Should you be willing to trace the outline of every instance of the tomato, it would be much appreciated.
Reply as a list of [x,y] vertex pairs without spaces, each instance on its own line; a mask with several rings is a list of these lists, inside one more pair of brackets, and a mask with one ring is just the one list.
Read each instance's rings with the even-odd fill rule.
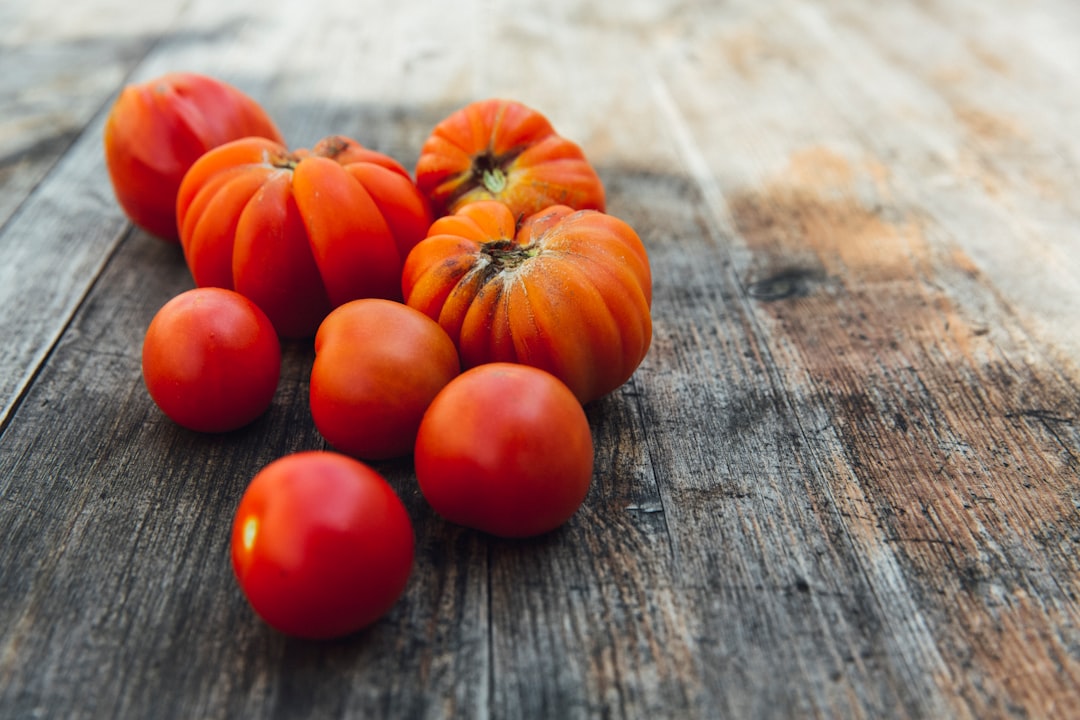
[[285,634],[309,638],[332,638],[350,634],[375,622],[393,606],[406,588],[414,557],[414,535],[410,519],[400,499],[382,476],[361,462],[336,453],[307,450],[280,458],[259,471],[246,489],[236,511],[231,534],[231,560],[237,580],[252,609],[270,625]]
[[566,383],[583,404],[597,398],[625,383],[644,358],[651,341],[651,273],[646,252],[637,234],[623,221],[596,211],[575,211],[560,205],[526,218],[518,228],[512,209],[498,201],[480,201],[434,222],[427,238],[415,247],[406,260],[402,281],[406,303],[438,321],[457,346],[464,369],[492,361],[520,362],[547,370]]
[[426,500],[437,513],[451,522],[503,537],[528,537],[551,531],[566,522],[582,505],[592,479],[593,447],[590,428],[584,410],[566,386],[548,372],[520,364],[494,363],[471,368],[454,379],[438,394],[423,417],[417,438],[414,456],[416,478]]
[[400,303],[378,299],[362,299],[349,302],[332,311],[322,323],[315,337],[316,356],[313,364],[310,387],[310,407],[316,427],[326,440],[338,450],[361,458],[382,459],[406,455],[412,451],[421,417],[436,393],[460,372],[459,360],[453,343],[439,325],[425,315]]
[[104,133],[105,159],[116,197],[129,219],[143,229],[164,239],[175,241],[179,238],[175,212],[177,193],[184,174],[197,159],[208,150],[229,141],[248,136],[260,136],[281,142],[281,136],[273,121],[257,102],[236,88],[217,79],[193,73],[171,73],[143,83],[129,85],[123,89],[107,117]]
[[198,160],[184,177],[177,199],[177,214],[185,258],[197,285],[233,288],[261,305],[283,337],[311,337],[330,310],[355,298],[376,297],[399,300],[402,261],[431,225],[430,209],[408,174],[393,158],[364,148],[349,138],[334,136],[321,141],[311,150],[290,151],[276,142],[259,138],[240,139],[209,151]]
[[148,327],[143,343],[142,366],[145,383],[153,400],[167,416],[180,425],[200,432],[223,432],[236,429],[252,422],[270,406],[279,380],[281,360],[280,344],[269,319],[253,302],[234,292],[216,288],[192,289],[173,298],[158,311]]
[[579,146],[556,133],[549,121],[537,111],[518,102],[499,99],[490,99],[469,104],[440,122],[423,145],[416,169],[418,187],[430,198],[437,215],[455,212],[466,204],[479,200],[498,199],[510,205],[515,216],[531,214],[560,203],[579,209],[605,210],[605,194],[601,180]]

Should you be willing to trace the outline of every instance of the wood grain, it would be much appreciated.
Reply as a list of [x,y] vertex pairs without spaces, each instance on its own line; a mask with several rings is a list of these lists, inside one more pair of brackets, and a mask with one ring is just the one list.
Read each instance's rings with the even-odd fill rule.
[[160,2],[149,8],[128,0],[113,1],[66,7],[59,13],[53,3],[35,3],[32,7],[0,9],[0,59],[4,64],[0,79],[0,97],[5,101],[0,123],[0,224],[4,223],[84,129],[87,123],[114,94],[118,86],[161,36],[177,14],[179,2]]
[[[848,82],[842,102],[839,90],[805,98],[800,117],[808,140],[761,134],[755,126],[685,121],[690,140],[683,152],[705,151],[697,176],[710,196],[718,226],[733,237],[732,260],[749,296],[758,301],[755,315],[779,381],[802,422],[801,431],[856,552],[853,558],[871,576],[883,555],[906,579],[920,579],[904,590],[915,605],[896,609],[878,592],[890,618],[908,616],[913,625],[903,636],[924,646],[919,653],[939,667],[931,677],[951,716],[1068,715],[1076,710],[1075,606],[1075,518],[1077,384],[1069,353],[1037,351],[1028,308],[1014,308],[1000,286],[968,255],[968,236],[956,238],[938,220],[939,206],[923,206],[924,187],[894,152],[876,152],[887,130],[847,111],[852,100],[874,90],[876,102],[903,102],[897,87]],[[824,45],[844,32],[801,6],[793,21],[809,37],[821,33],[814,66],[782,66],[772,87],[789,89],[800,79],[844,80],[851,43]],[[783,141],[759,166],[713,173],[724,157],[707,153],[726,144]],[[720,65],[681,65],[677,71],[696,87],[726,81],[701,74]],[[978,121],[981,136],[1009,133],[1009,127],[969,113],[964,134]],[[1026,265],[1045,279],[1039,255],[1011,265],[1010,274],[1022,274]],[[877,60],[872,53],[891,50],[880,31],[861,68]],[[906,136],[901,159],[932,149]],[[764,97],[748,108],[766,115],[782,106]],[[696,95],[693,112],[707,113],[714,96]],[[985,192],[957,180],[949,186],[956,195]],[[698,26],[703,47],[723,46]],[[980,227],[988,220],[971,216],[967,228]],[[981,208],[988,216],[1005,211],[1000,206]],[[959,221],[956,206],[949,208],[950,225]],[[868,101],[862,113],[880,109]],[[680,83],[670,92],[684,98]],[[1016,666],[1029,669],[1016,680]]]
[[[68,13],[45,1],[0,7],[0,308],[0,579],[0,718],[65,717],[1067,718],[1080,715],[1080,516],[1080,334],[1076,333],[1080,150],[1075,134],[1080,9],[1066,0],[923,1],[872,7],[844,0],[756,2],[496,3],[472,0],[449,12],[427,3],[198,0],[145,6],[122,0],[93,0]],[[296,147],[342,132],[411,166],[429,129],[467,100],[509,95],[537,107],[588,152],[608,189],[609,211],[630,222],[648,246],[654,273],[654,347],[629,383],[586,408],[597,448],[593,484],[582,510],[560,530],[532,541],[501,541],[444,523],[422,500],[408,458],[377,465],[402,497],[416,527],[417,561],[406,594],[383,620],[352,637],[321,644],[286,638],[260,623],[247,606],[228,567],[228,529],[242,489],[259,467],[291,451],[325,447],[307,412],[310,344],[287,342],[279,391],[269,412],[250,427],[220,437],[184,432],[161,415],[144,391],[140,371],[141,336],[157,308],[192,284],[179,250],[128,226],[111,196],[99,151],[104,111],[122,83],[185,68],[221,76],[261,100]]]

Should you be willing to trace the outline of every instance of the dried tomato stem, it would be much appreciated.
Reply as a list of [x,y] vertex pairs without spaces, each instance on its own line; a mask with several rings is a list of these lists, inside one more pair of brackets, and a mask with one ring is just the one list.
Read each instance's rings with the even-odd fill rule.
[[503,239],[486,243],[481,248],[481,252],[489,258],[491,271],[494,274],[506,270],[513,270],[529,259],[535,257],[540,251],[539,247],[534,244],[524,246],[516,244],[512,239]]
[[274,167],[279,169],[294,170],[301,159],[292,153],[274,157],[270,159],[270,164]]

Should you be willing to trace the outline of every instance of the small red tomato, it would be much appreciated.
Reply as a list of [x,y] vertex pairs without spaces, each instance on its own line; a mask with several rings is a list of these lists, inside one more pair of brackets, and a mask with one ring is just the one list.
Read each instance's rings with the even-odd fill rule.
[[105,159],[117,199],[130,220],[147,231],[164,239],[175,241],[179,239],[176,217],[176,197],[183,176],[193,163],[208,150],[229,141],[250,136],[259,136],[281,142],[282,138],[274,123],[257,102],[236,88],[214,78],[192,73],[171,73],[146,82],[125,87],[110,111],[104,131]]
[[187,291],[173,298],[161,308],[150,323],[143,342],[142,366],[145,383],[152,398],[165,414],[180,425],[200,432],[222,432],[236,429],[253,421],[270,406],[279,380],[281,360],[280,344],[270,320],[253,302],[233,291],[216,288],[201,288]]
[[361,458],[382,459],[407,455],[412,451],[421,418],[433,398],[460,370],[456,348],[444,330],[426,315],[401,303],[380,299],[361,299],[344,304],[330,313],[320,326],[315,338],[315,357],[310,382],[310,407],[316,427],[327,441],[338,450]]
[[286,634],[310,638],[331,638],[350,634],[374,622],[392,607],[406,587],[414,556],[414,536],[410,519],[401,501],[383,477],[363,463],[333,452],[307,451],[283,457],[264,467],[251,481],[236,511],[231,536],[231,560],[239,585],[255,612],[274,628]]
[[587,417],[573,393],[557,377],[537,368],[513,363],[493,363],[469,369],[450,382],[433,400],[420,425],[414,454],[415,472],[421,491],[433,509],[449,521],[502,537],[528,537],[558,528],[578,510],[588,491],[593,469],[593,445]]

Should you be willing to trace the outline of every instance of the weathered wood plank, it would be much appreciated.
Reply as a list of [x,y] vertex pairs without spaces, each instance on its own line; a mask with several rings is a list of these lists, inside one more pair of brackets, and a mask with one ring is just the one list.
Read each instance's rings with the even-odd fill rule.
[[[142,388],[138,358],[143,331],[154,310],[191,283],[178,251],[139,232],[122,233],[123,223],[101,184],[100,117],[6,228],[7,237],[31,235],[48,246],[50,239],[33,221],[55,212],[55,226],[70,231],[115,227],[113,256],[93,258],[106,270],[91,288],[97,271],[54,262],[49,271],[62,282],[90,288],[71,320],[3,435],[0,457],[0,544],[8,554],[0,567],[2,646],[0,662],[0,705],[16,715],[202,717],[268,716],[278,712],[318,717],[365,709],[390,717],[440,717],[459,707],[464,716],[483,706],[488,693],[485,549],[476,537],[431,521],[418,527],[418,581],[385,624],[366,634],[364,642],[329,646],[290,642],[257,622],[239,594],[227,564],[227,531],[242,486],[261,465],[294,449],[323,446],[307,415],[306,390],[311,351],[302,344],[289,346],[279,394],[268,416],[246,431],[217,439],[183,433],[156,412]],[[393,79],[411,56],[356,52],[354,34],[325,35],[340,23],[361,25],[365,8],[303,22],[300,2],[258,22],[241,17],[235,4],[207,3],[190,7],[178,27],[139,68],[136,77],[148,77],[182,66],[238,81],[250,69],[254,80],[237,84],[262,89],[287,134],[345,132],[408,163],[438,116],[395,106],[389,80],[370,99],[356,89],[356,77],[346,71],[324,84],[326,59],[305,65],[287,51],[301,43],[362,67],[378,65]],[[384,468],[416,517],[426,509],[405,466]],[[10,290],[41,286],[25,256],[10,251]],[[56,322],[60,312],[6,314],[14,334],[33,335],[38,318]],[[76,223],[54,197],[90,198]],[[38,358],[4,358],[4,368],[37,365]],[[422,57],[407,74],[424,82]],[[397,34],[384,41],[400,38],[410,27],[403,17]],[[380,36],[381,28],[366,25],[369,38]],[[438,68],[455,69],[444,57]],[[428,691],[416,693],[415,679]]]
[[[699,23],[686,29],[688,45],[668,49],[663,74],[688,139],[683,150],[706,191],[718,226],[731,235],[731,260],[746,293],[757,300],[755,319],[817,471],[813,483],[834,503],[866,576],[873,579],[883,558],[902,573],[900,605],[878,585],[875,595],[893,617],[906,617],[922,629],[906,637],[927,644],[920,652],[937,660],[934,694],[953,703],[948,714],[975,716],[1074,713],[1080,700],[1076,594],[1077,382],[1060,358],[1069,357],[1072,337],[1046,337],[1028,324],[1034,309],[1013,307],[1009,295],[1031,301],[1033,289],[1003,291],[993,279],[1005,274],[1001,266],[986,275],[967,253],[969,235],[1044,206],[1019,193],[989,194],[965,181],[955,165],[934,164],[934,173],[949,180],[928,186],[925,159],[988,153],[961,128],[925,118],[915,129],[885,120],[919,113],[940,90],[889,54],[890,38],[949,35],[950,43],[931,42],[918,55],[921,65],[934,67],[934,53],[978,34],[978,28],[936,27],[932,18],[893,6],[889,18],[904,14],[904,33],[863,13],[855,30],[820,6],[791,2],[786,9],[749,10],[741,22]],[[1044,276],[1045,253],[1017,258],[1011,229],[979,240],[983,254],[1011,259],[1010,273]],[[1061,276],[1047,278],[1064,307],[1078,299],[1076,283]],[[727,87],[727,93],[694,94],[697,87]],[[799,113],[791,115],[791,97],[800,97]],[[731,159],[732,146],[753,149]],[[949,205],[941,202],[941,187],[948,187]]]
[[[1076,171],[1080,148],[1059,119],[1074,117],[1074,38],[1080,16],[1067,1],[900,4],[872,11],[850,2],[546,4],[469,3],[448,14],[422,4],[272,2],[255,9],[234,0],[196,0],[130,74],[134,80],[185,67],[233,80],[263,101],[295,145],[340,131],[410,164],[434,121],[468,99],[506,94],[534,105],[585,147],[609,187],[610,210],[637,227],[649,247],[655,270],[655,346],[632,382],[587,409],[597,446],[595,482],[582,511],[562,530],[532,542],[501,542],[445,524],[425,506],[407,460],[378,466],[404,498],[417,530],[417,567],[405,595],[387,618],[356,637],[328,644],[290,641],[256,621],[227,567],[228,527],[243,485],[264,463],[293,450],[323,446],[305,407],[311,348],[290,342],[279,392],[269,413],[246,430],[215,438],[181,431],[154,409],[139,377],[139,344],[153,311],[191,283],[177,249],[127,229],[104,183],[98,114],[39,185],[20,167],[16,181],[36,187],[0,231],[0,331],[17,340],[0,359],[0,386],[9,396],[0,423],[0,715],[74,717],[1016,717],[1075,715],[1080,697],[1076,541],[1080,500],[1080,410],[1068,313],[1080,291],[1068,278],[1080,258],[1068,237],[1079,210],[1065,183]],[[124,32],[100,46],[149,47],[131,39],[164,18],[132,9]],[[1062,302],[1050,309],[1032,278],[1047,265],[1045,288]]]
[[[144,12],[120,3],[109,9],[124,19],[113,24],[96,6],[84,5],[70,16],[71,23],[56,22],[51,32],[49,18],[67,15],[67,10],[41,2],[11,32],[11,57],[27,67],[27,72],[5,73],[12,98],[13,122],[4,133],[19,167],[20,186],[9,196],[18,202],[18,211],[0,227],[0,251],[5,261],[0,267],[0,334],[11,339],[0,352],[0,428],[8,421],[10,413],[128,226],[114,200],[102,156],[102,128],[108,107],[133,67],[159,36],[177,8],[164,4]],[[243,46],[233,39],[199,33],[198,21],[224,26],[229,4],[205,2],[201,17],[197,8],[191,27],[171,26],[170,41],[193,47],[196,55],[214,55],[231,64],[233,54],[243,57]],[[60,132],[72,140],[33,149],[56,123],[73,129]],[[33,61],[36,56],[61,56],[67,63],[51,67]],[[160,73],[152,61],[141,65],[152,76]],[[24,122],[35,128],[33,133],[17,132]],[[204,62],[189,69],[217,70]],[[35,89],[45,100],[33,103]],[[48,181],[41,181],[44,172],[52,168]],[[218,73],[231,81],[236,76]],[[45,87],[35,88],[35,78]],[[61,150],[65,155],[53,164]],[[34,191],[23,199],[20,194]]]
[[[123,227],[119,222],[84,224],[79,219],[109,215],[111,194],[102,166],[100,126],[94,122],[130,72],[173,21],[179,3],[135,3],[119,0],[108,5],[86,4],[63,8],[48,2],[4,5],[0,34],[0,108],[0,255],[5,260],[0,266],[0,331],[8,339],[0,353],[0,428],[6,423],[9,413],[94,278]],[[63,165],[55,182],[45,184],[32,200],[27,199],[59,161]]]
[[116,0],[65,6],[48,2],[6,3],[0,10],[0,150],[0,222],[2,226],[106,102],[112,97],[119,85],[174,20],[180,2],[161,2],[150,5],[129,0]]
[[[630,470],[599,470],[597,476],[642,500],[617,500],[624,507],[649,508],[651,531],[638,530],[632,565],[625,566],[628,548],[604,545],[626,535],[614,504],[595,516],[578,544],[599,549],[605,562],[586,571],[597,580],[582,589],[588,599],[576,607],[569,598],[548,609],[547,621],[516,629],[512,618],[545,612],[529,605],[530,588],[493,587],[493,613],[502,607],[508,628],[495,636],[496,667],[528,667],[533,647],[561,648],[545,668],[552,687],[536,686],[529,672],[509,673],[503,680],[512,687],[495,700],[508,715],[570,693],[584,668],[567,661],[583,634],[619,677],[649,676],[634,712],[673,714],[708,706],[728,716],[869,715],[898,708],[912,715],[931,715],[944,704],[925,673],[936,661],[933,643],[912,614],[894,614],[897,604],[879,603],[825,489],[812,482],[821,471],[800,444],[802,431],[770,373],[764,340],[722,246],[728,239],[710,233],[710,219],[694,186],[685,179],[669,121],[648,80],[649,61],[630,40],[647,34],[623,15],[596,13],[580,24],[561,23],[557,9],[548,16],[557,33],[533,17],[506,17],[494,27],[491,48],[509,58],[515,44],[531,48],[521,61],[536,80],[523,86],[531,103],[556,108],[565,125],[584,124],[583,136],[598,139],[596,158],[613,192],[611,211],[631,221],[649,242],[656,274],[656,343],[636,382],[607,404],[622,400],[640,435],[622,429],[620,462]],[[513,92],[518,66],[511,64],[488,71],[494,94]],[[550,566],[531,570],[552,593],[579,574]],[[578,107],[559,103],[567,88],[558,80],[572,74],[592,100]],[[624,624],[596,622],[595,617],[633,616],[630,597],[652,597],[643,618]],[[613,25],[625,33],[620,44],[600,41]],[[493,563],[509,562],[516,572],[520,557],[494,555]],[[608,589],[610,566],[623,569]],[[561,622],[570,626],[560,635],[549,630]],[[645,648],[666,647],[663,659]],[[903,585],[897,568],[887,580]],[[749,679],[769,675],[768,687]]]

